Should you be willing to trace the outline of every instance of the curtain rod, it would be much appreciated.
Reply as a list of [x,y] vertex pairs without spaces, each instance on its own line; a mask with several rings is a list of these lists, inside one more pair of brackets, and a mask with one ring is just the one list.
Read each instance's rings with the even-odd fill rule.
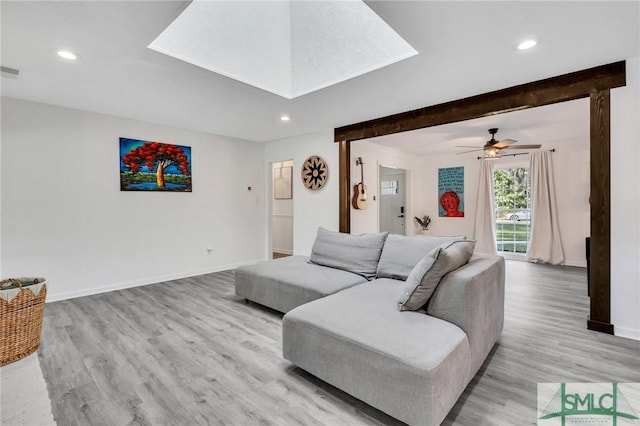
[[[516,153],[514,154],[506,154],[498,156],[492,157],[484,157],[478,156],[477,158],[478,160],[483,159],[499,159],[505,157],[514,157],[516,156],[530,154],[528,153]],[[551,152],[555,152],[556,150],[557,149],[553,148],[547,151]]]

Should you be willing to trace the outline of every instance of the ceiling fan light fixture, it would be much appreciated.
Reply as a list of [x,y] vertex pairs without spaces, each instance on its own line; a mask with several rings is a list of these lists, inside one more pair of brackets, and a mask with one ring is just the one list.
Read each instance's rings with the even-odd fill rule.
[[499,150],[495,148],[491,148],[485,151],[487,156],[485,157],[496,157],[498,156]]

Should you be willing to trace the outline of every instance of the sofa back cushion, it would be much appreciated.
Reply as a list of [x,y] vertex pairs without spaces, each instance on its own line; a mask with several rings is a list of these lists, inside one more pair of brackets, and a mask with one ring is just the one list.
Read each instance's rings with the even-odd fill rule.
[[390,233],[385,242],[377,269],[377,278],[390,278],[400,280],[406,280],[416,264],[435,248],[443,244],[459,240],[464,240],[465,236],[425,236],[421,235],[409,236],[403,236]]
[[368,279],[374,279],[384,243],[388,233],[373,233],[356,235],[331,231],[319,227],[309,261],[316,264],[348,271],[361,275]]
[[441,280],[446,274],[457,269],[467,263],[472,256],[475,244],[475,241],[459,240],[435,248],[414,267],[405,283],[405,287],[398,301],[398,307],[400,311],[421,309],[429,300],[433,294]]

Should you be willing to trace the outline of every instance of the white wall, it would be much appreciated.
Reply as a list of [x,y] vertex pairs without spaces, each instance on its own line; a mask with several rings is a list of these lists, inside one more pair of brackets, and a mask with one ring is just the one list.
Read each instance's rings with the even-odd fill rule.
[[292,160],[272,163],[272,184],[271,188],[272,204],[272,250],[279,253],[289,254],[293,254],[293,198],[289,199],[275,199],[275,169],[282,167],[292,167],[295,165]]
[[[551,156],[553,162],[559,225],[566,265],[586,267],[585,238],[590,235],[590,207],[589,203],[590,185],[590,155],[589,140],[583,141],[561,141],[555,144],[556,151]],[[590,113],[586,110],[585,115]]]
[[[5,278],[2,267],[2,240],[3,242],[2,233],[2,210],[3,212],[2,205],[2,175],[1,171],[2,159],[2,136],[0,133],[0,280]],[[2,117],[2,102],[0,102],[0,117]],[[0,127],[1,130],[1,124]]]
[[356,234],[378,232],[379,200],[379,165],[407,170],[406,179],[406,190],[407,203],[405,207],[406,231],[408,235],[416,233],[418,229],[413,218],[419,214],[415,209],[412,201],[418,197],[417,189],[414,184],[419,174],[419,161],[412,155],[367,141],[359,141],[351,144],[351,174],[350,197],[353,197],[354,186],[360,182],[361,178],[360,166],[356,166],[356,158],[361,157],[364,164],[364,182],[367,187],[367,192],[369,203],[369,208],[365,210],[359,210],[351,207],[351,233]]
[[[2,98],[2,261],[4,276],[39,275],[49,279],[49,301],[160,281],[224,269],[250,261],[265,259],[264,147],[260,144],[203,133],[25,101]],[[193,193],[121,192],[119,186],[119,136],[192,146]]]
[[[469,154],[467,155],[443,155],[423,157],[420,168],[422,172],[421,176],[419,193],[421,197],[416,200],[419,210],[430,216],[432,220],[430,227],[433,235],[463,235],[469,238],[474,238],[474,230],[477,192],[480,163],[476,155]],[[438,174],[438,168],[460,167],[464,167],[464,217],[439,217]]]
[[[293,248],[294,254],[309,255],[319,226],[335,231],[339,230],[339,205],[338,144],[333,142],[333,129],[327,129],[323,131],[268,143],[265,147],[265,165],[287,158],[292,158],[294,163],[293,178],[293,198],[294,202],[293,211],[293,227],[294,231]],[[301,168],[305,160],[311,155],[319,155],[327,162],[329,170],[327,183],[321,190],[311,191],[304,186],[301,179]],[[265,181],[270,187],[270,180],[265,171]]]
[[614,325],[614,331],[616,335],[640,340],[640,163],[640,57],[627,60],[627,86],[611,90],[611,277],[611,321]]

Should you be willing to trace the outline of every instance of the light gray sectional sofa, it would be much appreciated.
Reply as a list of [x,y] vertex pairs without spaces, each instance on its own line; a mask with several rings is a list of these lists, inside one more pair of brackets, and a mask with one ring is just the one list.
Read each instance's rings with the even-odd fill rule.
[[409,424],[422,425],[440,424],[483,363],[502,331],[504,311],[504,259],[499,256],[472,255],[473,242],[460,237],[403,236],[380,234],[348,235],[320,229],[310,257],[296,256],[236,269],[236,293],[240,296],[286,313],[283,319],[283,357],[301,368],[388,414]]

